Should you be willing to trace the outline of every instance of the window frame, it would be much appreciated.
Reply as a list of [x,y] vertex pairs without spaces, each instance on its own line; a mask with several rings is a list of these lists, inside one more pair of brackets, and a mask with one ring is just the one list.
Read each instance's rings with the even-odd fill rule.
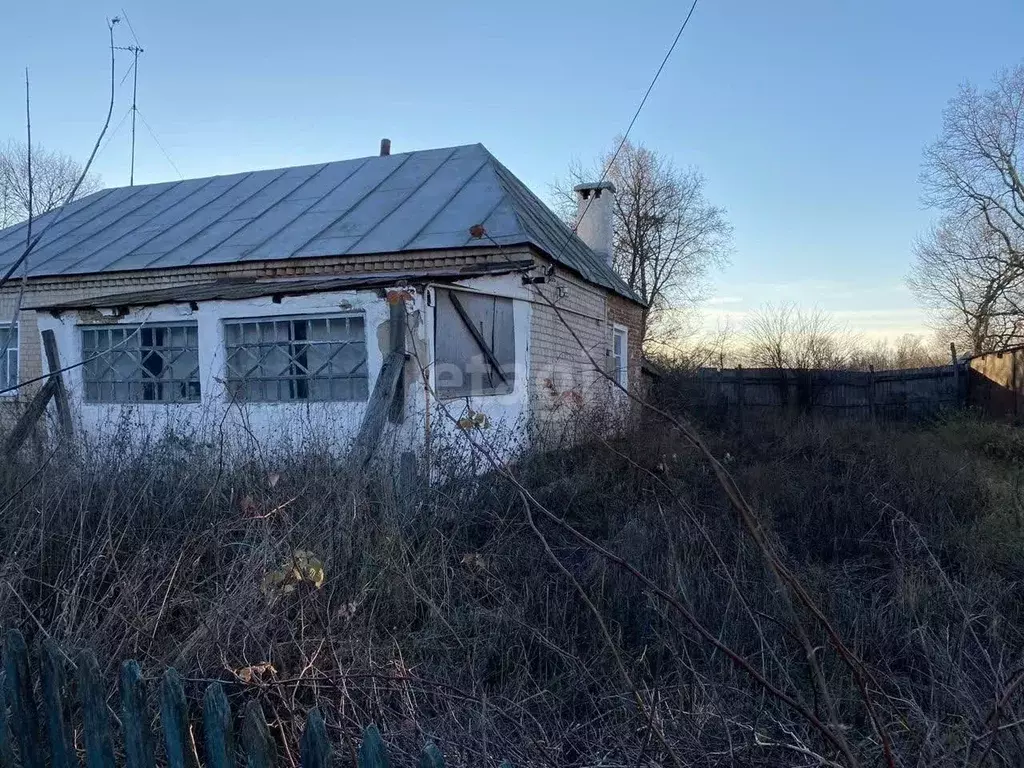
[[[109,323],[97,324],[81,324],[77,326],[81,363],[82,399],[84,404],[91,406],[137,406],[200,405],[203,400],[199,330],[198,321],[169,320],[146,322],[140,325]],[[143,336],[146,331],[153,333],[177,328],[195,329],[195,378],[175,378],[164,380],[155,377],[149,381],[141,372],[150,370],[146,362],[153,350],[167,349],[179,351],[177,357],[170,361],[172,365],[184,353],[193,349],[188,346],[143,346]],[[89,364],[116,349],[119,354],[131,350],[138,352],[138,360],[134,360],[133,374],[139,374],[138,378],[106,380],[92,380],[88,378]],[[89,396],[90,385],[101,387],[127,384],[131,393],[134,387],[139,387],[143,396],[136,399],[94,399]],[[124,340],[113,344],[103,351],[86,353],[86,333],[103,331],[117,331],[126,333]],[[196,397],[148,398],[144,396],[147,385],[174,388],[181,386],[186,391],[195,391]],[[137,346],[120,346],[133,337],[139,338]],[[113,365],[107,362],[108,370],[115,370]],[[163,360],[161,373],[165,369]]]
[[[221,318],[222,350],[224,357],[224,386],[227,398],[233,402],[263,405],[277,405],[323,403],[368,403],[370,396],[370,347],[366,314],[362,311],[327,312],[229,317]],[[294,334],[294,323],[301,321],[307,324],[304,332],[308,337],[301,339],[273,340],[256,344],[275,344],[288,348],[289,368],[298,362],[289,349],[297,345],[340,344],[340,340],[317,340],[308,338],[309,328],[308,323],[319,320],[330,321],[358,319],[362,324],[361,342],[363,349],[363,361],[351,371],[364,370],[363,376],[348,375],[330,378],[311,376],[307,370],[306,375],[280,376],[260,376],[252,379],[266,395],[268,385],[276,384],[278,393],[283,382],[289,390],[304,390],[308,395],[274,399],[265,397],[252,399],[236,392],[234,388],[239,385],[245,387],[246,375],[235,375],[231,365],[232,350],[246,348],[246,343],[232,344],[229,340],[229,327],[268,323],[276,324],[289,323],[289,337]],[[315,381],[329,382],[348,381],[350,388],[354,388],[353,381],[366,381],[364,396],[347,398],[321,397],[309,397],[311,383]],[[267,360],[264,356],[257,363],[257,368]],[[351,344],[352,340],[344,340],[344,344]],[[334,359],[336,352],[327,362]],[[309,353],[307,349],[300,354]]]
[[[515,371],[518,362],[515,314],[516,299],[506,295],[473,290],[451,285],[432,286],[433,300],[433,337],[432,341],[433,363],[433,385],[436,396],[442,400],[450,400],[485,397],[507,397],[515,392],[517,376]],[[476,352],[469,357],[482,356],[496,376],[497,382],[480,391],[447,391],[437,378],[438,365],[449,363],[439,360],[438,347],[442,294],[448,294],[456,317],[472,338]],[[493,348],[475,332],[470,331],[463,313],[469,313],[458,296],[484,298],[495,302],[495,317],[492,323],[492,336],[497,317],[496,302],[508,302],[509,328],[511,332],[511,345],[512,359],[502,365],[498,357],[497,343]],[[486,352],[480,342],[487,346]]]
[[[0,381],[0,390],[6,390],[10,387],[16,387],[7,391],[0,392],[0,398],[15,398],[19,396],[20,368],[21,358],[20,354],[21,330],[17,321],[12,323],[0,323],[0,350],[3,350],[5,368],[5,380]],[[4,350],[4,346],[10,330],[13,330],[13,343]],[[13,353],[14,365],[13,376],[11,370],[11,359]]]
[[[612,374],[616,383],[628,392],[629,378],[629,329],[625,326],[617,323],[612,325],[612,338],[611,355],[613,366]],[[618,338],[621,338],[621,358],[617,358],[615,350],[615,343]]]

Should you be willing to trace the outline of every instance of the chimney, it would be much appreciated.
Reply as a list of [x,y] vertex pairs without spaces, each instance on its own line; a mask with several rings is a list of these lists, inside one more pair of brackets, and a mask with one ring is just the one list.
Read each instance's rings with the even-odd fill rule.
[[574,187],[577,197],[578,209],[576,227],[577,235],[596,253],[605,259],[606,263],[611,266],[613,257],[613,219],[616,190],[614,184],[608,181],[593,183],[582,183]]
[[380,144],[380,156],[389,156],[391,152],[391,140],[387,138],[382,138]]

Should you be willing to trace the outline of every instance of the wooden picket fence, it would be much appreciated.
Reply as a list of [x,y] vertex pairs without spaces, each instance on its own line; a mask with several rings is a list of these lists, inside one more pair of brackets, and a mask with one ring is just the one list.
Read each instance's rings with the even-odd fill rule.
[[[73,742],[64,655],[51,640],[43,641],[40,662],[40,683],[43,729],[37,707],[26,642],[20,632],[11,629],[4,639],[3,689],[7,707],[0,701],[0,768],[77,768],[80,764]],[[274,768],[279,764],[278,751],[259,702],[250,700],[244,708],[239,741],[235,736],[235,719],[221,683],[213,682],[204,690],[201,732],[205,748],[205,765],[211,768],[235,768],[238,757],[249,768]],[[115,768],[115,751],[108,717],[106,692],[95,655],[86,650],[77,656],[77,686],[81,710],[85,768]],[[147,688],[138,663],[130,659],[120,667],[119,692],[125,768],[156,768],[154,736],[151,731]],[[199,768],[192,742],[188,706],[179,673],[169,667],[161,680],[158,705],[167,768]],[[308,713],[300,744],[300,765],[304,768],[328,768],[332,763],[332,749],[321,713],[315,708]],[[358,754],[358,768],[383,768],[391,765],[380,731],[371,724],[364,730]],[[444,756],[434,744],[426,743],[417,764],[422,768],[444,768]],[[512,768],[507,762],[500,768]]]

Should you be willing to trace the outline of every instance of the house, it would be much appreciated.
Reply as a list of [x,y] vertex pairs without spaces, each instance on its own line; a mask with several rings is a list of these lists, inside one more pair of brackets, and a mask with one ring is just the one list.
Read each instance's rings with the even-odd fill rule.
[[[393,154],[385,139],[379,155],[337,162],[98,191],[32,223],[36,232],[46,232],[28,259],[28,278],[11,280],[0,294],[0,323],[8,323],[21,299],[16,328],[0,327],[13,338],[0,369],[0,406],[10,414],[24,408],[47,372],[40,334],[53,331],[74,429],[100,439],[116,427],[144,435],[168,429],[267,442],[318,434],[342,446],[359,434],[392,433],[410,446],[466,417],[485,427],[556,429],[581,408],[598,407],[625,413],[630,405],[608,376],[627,388],[638,387],[645,308],[611,267],[611,220],[615,190],[609,183],[579,186],[581,217],[577,235],[480,144]],[[0,274],[21,257],[26,235],[24,224],[0,231]]]

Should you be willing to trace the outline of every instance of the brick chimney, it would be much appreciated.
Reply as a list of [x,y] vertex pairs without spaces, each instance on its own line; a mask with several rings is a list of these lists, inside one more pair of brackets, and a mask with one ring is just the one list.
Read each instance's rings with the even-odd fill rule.
[[391,140],[387,138],[382,138],[380,142],[380,156],[389,156],[391,152]]
[[611,266],[613,257],[613,220],[616,188],[610,181],[577,184],[574,189],[577,195],[578,208],[576,226],[577,235],[596,253],[602,257]]

